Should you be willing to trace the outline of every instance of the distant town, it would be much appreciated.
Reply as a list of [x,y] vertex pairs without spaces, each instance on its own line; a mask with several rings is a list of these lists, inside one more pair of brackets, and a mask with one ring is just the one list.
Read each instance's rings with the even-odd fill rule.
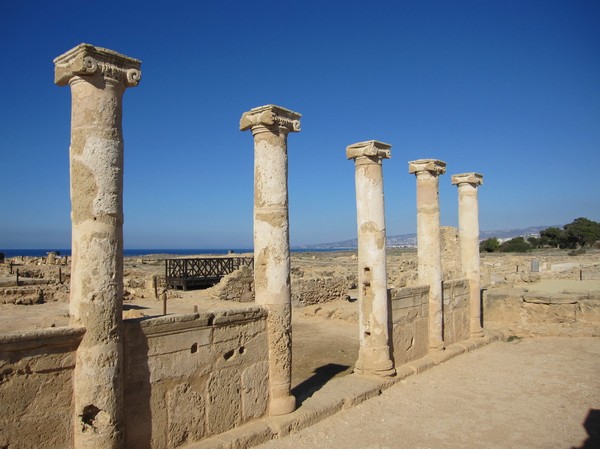
[[[550,227],[555,227],[562,228],[562,225],[546,225],[542,226],[533,226],[529,228],[480,231],[480,242],[489,238],[496,237],[500,243],[516,237],[539,237],[541,231]],[[410,234],[406,234],[387,237],[387,248],[417,248],[417,237],[415,232]],[[351,239],[342,241],[309,245],[297,246],[296,249],[356,249],[358,244],[358,239]]]

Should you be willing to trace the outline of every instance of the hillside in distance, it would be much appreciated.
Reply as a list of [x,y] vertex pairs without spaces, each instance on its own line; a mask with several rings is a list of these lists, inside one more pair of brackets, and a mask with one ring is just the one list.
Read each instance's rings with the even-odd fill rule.
[[[518,229],[493,230],[487,231],[480,231],[480,240],[483,240],[494,237],[498,238],[501,242],[513,238],[521,236],[525,237],[539,237],[539,232],[552,226],[562,228],[562,225],[553,225],[549,226],[546,225],[542,226],[535,226]],[[335,242],[297,246],[293,248],[297,249],[356,249],[358,244],[358,239],[351,239]],[[417,244],[417,237],[415,232],[411,234],[407,234],[392,236],[387,236],[387,248],[398,247],[416,248]]]

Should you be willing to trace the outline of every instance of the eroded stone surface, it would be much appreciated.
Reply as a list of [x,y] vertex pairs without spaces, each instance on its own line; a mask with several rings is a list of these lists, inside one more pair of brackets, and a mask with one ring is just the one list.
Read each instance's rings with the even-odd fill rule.
[[386,239],[382,163],[383,159],[390,157],[390,145],[376,141],[366,141],[347,146],[346,153],[348,159],[353,159],[355,163],[355,170],[358,240],[358,290],[359,312],[359,336],[360,346],[355,371],[360,374],[374,374],[382,376],[390,376],[396,373],[391,357],[389,329],[389,313],[387,283],[386,253],[385,244]]
[[421,159],[409,162],[409,173],[415,174],[417,185],[417,228],[418,250],[418,267],[419,285],[430,285],[429,296],[429,345],[432,350],[440,349],[444,346],[442,326],[442,297],[441,284],[442,278],[441,255],[440,228],[439,193],[439,175],[445,173],[447,163],[434,159]]
[[122,413],[123,405],[121,324],[122,320],[123,272],[122,266],[123,180],[122,97],[126,87],[137,85],[140,78],[140,61],[112,51],[82,44],[55,59],[55,82],[59,85],[71,85],[72,100],[70,160],[71,174],[72,240],[71,321],[74,326],[84,326],[87,331],[78,350],[74,378],[74,448],[112,449],[121,448],[123,444]]
[[470,292],[469,298],[470,304],[470,337],[483,337],[483,330],[481,322],[481,295],[479,245],[478,188],[483,182],[483,176],[477,173],[464,173],[452,176],[452,183],[458,186],[458,201],[461,260],[462,271],[468,280]]
[[240,131],[251,130],[254,138],[254,282],[256,303],[263,305],[268,309],[269,369],[270,394],[269,411],[272,415],[287,414],[295,409],[295,399],[291,394],[291,300],[287,173],[288,169],[287,148],[287,133],[300,131],[300,114],[276,105],[267,105],[256,108],[244,113],[240,121]]

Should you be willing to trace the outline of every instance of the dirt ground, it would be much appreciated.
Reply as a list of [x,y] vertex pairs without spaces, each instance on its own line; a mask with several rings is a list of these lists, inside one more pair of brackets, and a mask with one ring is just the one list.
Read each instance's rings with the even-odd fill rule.
[[568,448],[592,449],[600,446],[600,338],[537,338],[505,342],[499,342],[460,356],[421,374],[407,378],[378,397],[346,410],[290,436],[257,446],[261,449],[338,448],[353,449],[498,448],[517,449]]

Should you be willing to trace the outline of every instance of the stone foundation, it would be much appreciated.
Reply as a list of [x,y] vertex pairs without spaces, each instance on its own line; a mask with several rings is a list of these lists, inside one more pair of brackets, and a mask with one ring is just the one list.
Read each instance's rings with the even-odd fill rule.
[[[229,430],[247,421],[261,417],[266,413],[268,393],[268,378],[266,312],[262,307],[255,306],[211,313],[167,316],[153,319],[124,321],[125,432],[126,438],[125,447],[132,449],[159,449],[172,448]],[[72,418],[73,377],[76,351],[86,330],[79,328],[64,327],[0,336],[0,403],[3,409],[0,418],[0,448],[24,448],[49,449],[73,447],[73,419],[84,419],[89,427],[94,427],[93,409],[88,416]]]
[[194,441],[229,430],[249,420],[263,416],[266,412],[268,393],[268,380],[266,312],[263,308],[255,306],[212,313],[169,316],[143,321],[129,321],[125,323],[125,420],[127,432],[126,448],[174,448],[187,442]]
[[502,288],[485,291],[483,303],[484,323],[486,329],[503,332],[506,336],[517,336],[521,337],[536,336],[600,336],[600,291],[566,291],[554,294],[534,292],[529,292],[521,288]]
[[391,291],[392,327],[392,347],[395,366],[399,366],[409,361],[418,359],[428,353],[429,343],[429,286],[419,286],[417,287],[407,287]]
[[62,327],[0,336],[0,402],[2,409],[0,416],[0,448],[28,448],[45,449],[68,448],[72,447],[71,403],[73,394],[72,381],[75,362],[75,353],[85,332],[82,328]]
[[442,294],[443,298],[443,322],[444,344],[449,345],[469,338],[469,329],[470,313],[469,309],[470,301],[470,296],[469,283],[467,279],[444,281]]

